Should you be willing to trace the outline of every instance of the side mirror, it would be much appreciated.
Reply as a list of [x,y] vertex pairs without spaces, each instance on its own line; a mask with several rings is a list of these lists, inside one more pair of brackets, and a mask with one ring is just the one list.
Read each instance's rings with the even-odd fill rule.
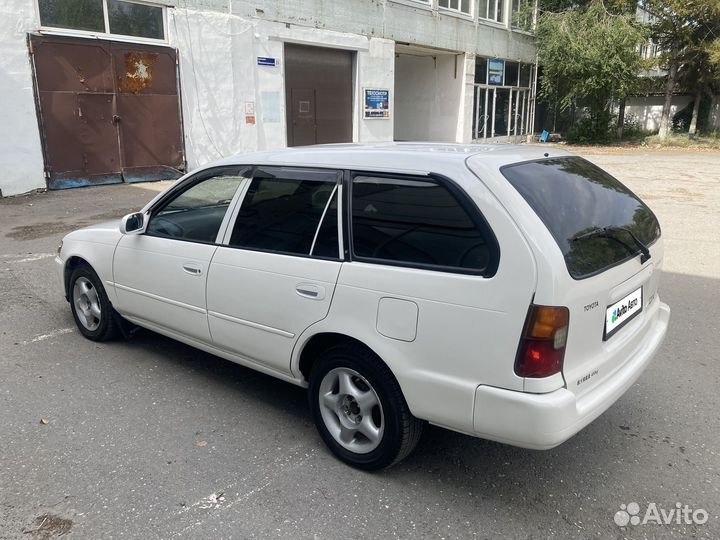
[[137,212],[138,213],[129,214],[123,217],[120,224],[120,232],[123,234],[138,234],[144,231],[144,227],[145,217],[143,213]]

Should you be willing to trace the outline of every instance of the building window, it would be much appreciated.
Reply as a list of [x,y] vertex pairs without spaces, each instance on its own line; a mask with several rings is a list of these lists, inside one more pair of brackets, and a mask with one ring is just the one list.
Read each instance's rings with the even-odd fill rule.
[[438,6],[443,8],[469,15],[473,14],[472,13],[472,4],[471,0],[438,0]]
[[479,18],[490,20],[497,22],[502,23],[504,22],[504,14],[505,0],[479,0]]
[[516,28],[524,30],[530,31],[532,27],[533,6],[529,0],[512,0],[511,15],[511,25]]
[[166,40],[165,21],[165,8],[161,6],[125,0],[39,0],[39,7],[41,26],[47,28],[54,28],[158,40]]

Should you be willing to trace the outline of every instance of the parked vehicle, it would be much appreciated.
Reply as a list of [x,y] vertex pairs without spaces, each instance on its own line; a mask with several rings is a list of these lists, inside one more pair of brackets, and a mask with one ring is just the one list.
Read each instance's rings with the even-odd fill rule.
[[338,458],[358,468],[377,469],[396,463],[411,452],[427,422],[465,433],[526,448],[549,449],[570,438],[614,403],[647,367],[665,337],[670,311],[657,294],[664,249],[657,219],[646,205],[617,180],[588,161],[559,150],[524,146],[390,144],[373,146],[337,145],[299,148],[232,157],[184,176],[140,211],[122,219],[78,230],[65,236],[56,260],[64,290],[81,334],[98,342],[115,337],[131,322],[203,350],[309,389],[310,408],[321,437]]

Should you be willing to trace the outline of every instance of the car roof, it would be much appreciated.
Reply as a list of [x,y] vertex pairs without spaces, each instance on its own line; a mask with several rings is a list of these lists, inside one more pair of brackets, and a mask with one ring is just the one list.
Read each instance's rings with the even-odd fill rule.
[[546,157],[569,155],[567,152],[553,148],[531,145],[485,144],[418,143],[395,142],[391,143],[359,144],[333,144],[295,147],[245,154],[240,154],[214,162],[211,166],[240,164],[247,165],[267,165],[308,166],[378,170],[437,172],[445,166],[464,163],[471,156],[492,166],[497,166]]

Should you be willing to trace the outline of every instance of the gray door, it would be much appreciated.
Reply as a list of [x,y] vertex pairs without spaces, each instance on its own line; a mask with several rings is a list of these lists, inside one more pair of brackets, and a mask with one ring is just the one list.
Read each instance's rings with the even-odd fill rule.
[[345,142],[352,142],[352,78],[353,53],[349,51],[291,44],[285,44],[285,75],[288,146]]

